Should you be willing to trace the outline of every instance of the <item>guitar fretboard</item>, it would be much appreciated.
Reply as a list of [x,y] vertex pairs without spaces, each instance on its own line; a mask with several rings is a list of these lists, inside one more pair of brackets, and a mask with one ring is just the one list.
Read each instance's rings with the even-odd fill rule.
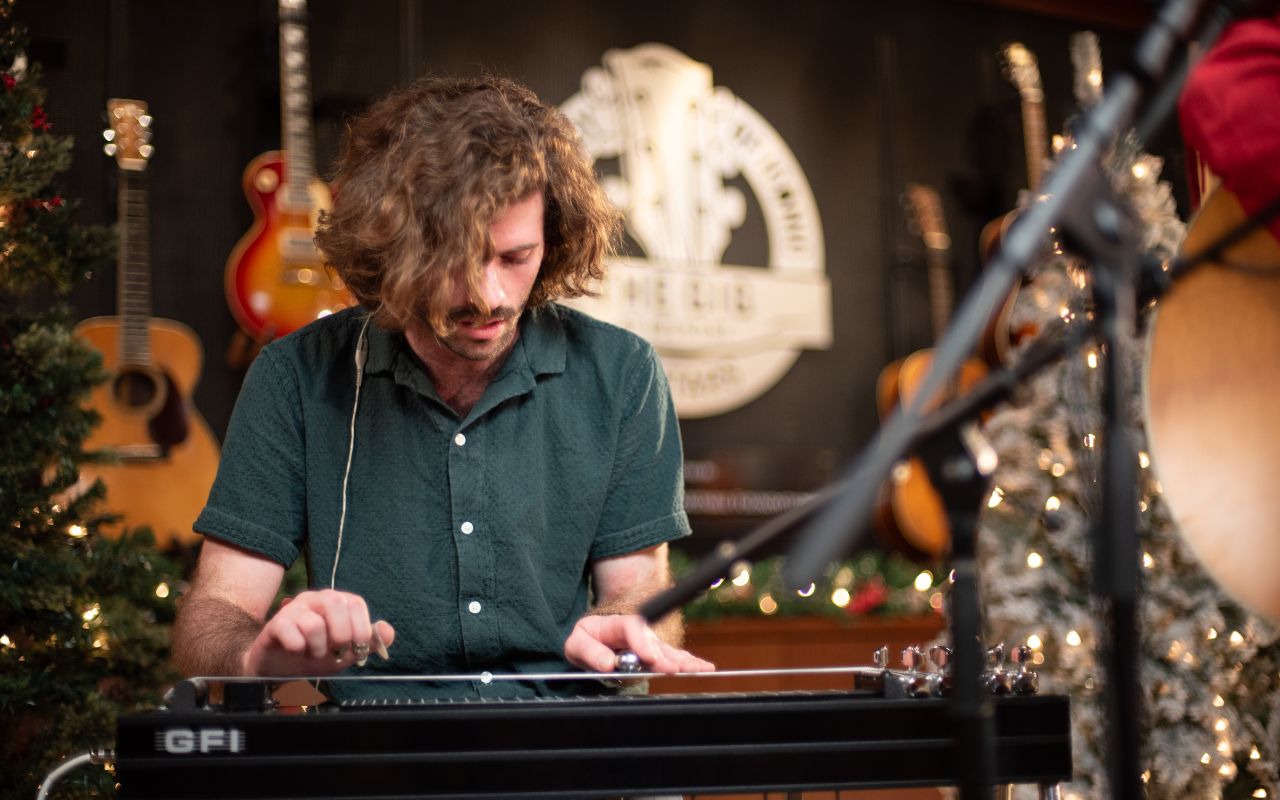
[[284,198],[288,205],[305,209],[310,206],[309,188],[315,177],[313,132],[312,127],[312,104],[309,71],[309,48],[305,0],[279,0],[280,26],[280,85],[282,97],[282,131],[284,148],[286,152]]
[[119,332],[119,350],[123,364],[131,366],[148,366],[151,360],[149,326],[151,311],[150,266],[150,247],[147,173],[139,170],[120,169],[119,173],[118,196],[118,258],[117,307],[122,320]]

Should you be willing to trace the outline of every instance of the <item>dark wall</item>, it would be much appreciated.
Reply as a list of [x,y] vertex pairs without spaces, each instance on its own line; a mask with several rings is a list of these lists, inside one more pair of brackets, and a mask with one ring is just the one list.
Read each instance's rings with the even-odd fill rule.
[[[951,231],[958,288],[966,288],[980,268],[975,242],[982,224],[1011,207],[1025,179],[1018,94],[1000,73],[996,55],[1002,43],[1017,38],[1039,56],[1051,132],[1073,111],[1068,35],[1084,27],[1071,21],[953,0],[899,0],[893,3],[753,0],[657,0],[623,5],[584,1],[443,3],[426,0],[311,0],[311,50],[320,166],[332,159],[342,116],[388,88],[420,74],[495,71],[523,80],[550,101],[560,102],[577,92],[582,71],[599,64],[603,51],[657,40],[713,67],[716,83],[732,90],[778,129],[809,178],[822,216],[834,309],[834,346],[825,352],[806,352],[777,387],[740,410],[683,424],[689,458],[730,462],[740,488],[810,491],[823,483],[866,443],[878,424],[873,385],[883,364],[931,341],[922,249],[905,224],[897,196],[909,180],[938,187]],[[77,136],[76,159],[66,192],[81,199],[84,222],[114,221],[114,165],[100,150],[105,100],[113,95],[148,100],[154,117],[156,151],[151,168],[154,314],[190,324],[203,340],[207,364],[194,402],[221,436],[243,374],[222,357],[236,329],[222,292],[226,258],[253,218],[240,190],[241,171],[256,154],[279,146],[275,3],[265,0],[176,3],[163,0],[20,0],[19,12],[34,36],[32,53],[44,62],[49,112],[57,131]],[[114,313],[114,274],[104,274],[73,298],[83,316]],[[1107,69],[1120,66],[1133,40],[1133,32],[1098,28]],[[740,263],[764,263],[763,235],[747,228],[729,250]],[[1182,191],[1182,168],[1176,136],[1169,134],[1154,146],[1172,154],[1164,173]],[[702,537],[742,531],[750,519],[701,519]]]

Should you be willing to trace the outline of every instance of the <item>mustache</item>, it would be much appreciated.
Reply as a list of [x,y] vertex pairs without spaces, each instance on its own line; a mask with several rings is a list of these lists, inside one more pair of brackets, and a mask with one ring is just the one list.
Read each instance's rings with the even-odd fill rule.
[[465,320],[484,319],[488,321],[507,320],[513,320],[518,314],[518,310],[510,306],[500,306],[492,309],[486,314],[482,313],[476,305],[468,304],[450,310],[447,315],[447,320],[452,323],[457,323]]

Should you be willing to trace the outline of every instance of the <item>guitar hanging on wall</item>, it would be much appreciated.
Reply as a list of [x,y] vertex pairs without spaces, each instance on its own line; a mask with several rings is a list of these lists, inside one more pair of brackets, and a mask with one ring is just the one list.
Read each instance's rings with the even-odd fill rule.
[[[1004,47],[1001,54],[1005,75],[1017,88],[1020,99],[1028,189],[1033,192],[1040,186],[1049,154],[1043,90],[1036,58],[1022,43],[1012,42]],[[1020,287],[1015,287],[999,310],[989,321],[982,337],[981,355],[988,364],[1007,363],[1010,354],[1019,341],[1037,332],[1034,327],[1014,329],[1012,315]],[[1020,210],[1014,210],[988,223],[979,234],[979,251],[984,264],[993,259],[1008,228],[1020,214]]]
[[86,465],[82,470],[82,483],[100,478],[106,486],[108,507],[123,514],[127,524],[151,526],[158,546],[190,545],[199,540],[191,527],[206,500],[217,469],[220,450],[211,431],[189,400],[199,379],[203,357],[201,342],[188,327],[175,321],[151,317],[149,215],[146,168],[152,152],[150,123],[145,102],[112,98],[108,103],[107,154],[114,156],[118,167],[118,316],[91,318],[80,323],[74,332],[102,354],[110,378],[92,392],[89,403],[103,418],[85,443],[86,451],[106,451],[117,457],[118,463]]
[[229,306],[243,333],[229,351],[229,360],[243,367],[262,345],[320,317],[349,306],[354,302],[339,280],[326,267],[313,239],[320,212],[329,209],[331,196],[327,186],[316,177],[315,168],[305,0],[279,0],[280,76],[283,150],[264,153],[248,164],[243,177],[243,188],[256,217],[252,227],[236,245],[227,263],[225,285]]
[[[887,499],[877,513],[880,533],[890,539],[887,543],[891,548],[903,550],[919,560],[932,560],[945,556],[950,546],[950,531],[943,502],[930,481],[923,462],[913,457],[895,466],[887,486]],[[954,294],[950,258],[950,239],[938,194],[931,186],[909,183],[903,196],[913,228],[918,231],[926,253],[931,317],[935,342],[946,329],[952,309]],[[925,348],[891,364],[881,371],[877,385],[877,400],[881,418],[886,419],[898,406],[913,403],[932,365],[934,350]],[[988,372],[983,362],[974,356],[964,363],[956,377],[941,395],[930,399],[924,408],[930,410],[973,387]]]

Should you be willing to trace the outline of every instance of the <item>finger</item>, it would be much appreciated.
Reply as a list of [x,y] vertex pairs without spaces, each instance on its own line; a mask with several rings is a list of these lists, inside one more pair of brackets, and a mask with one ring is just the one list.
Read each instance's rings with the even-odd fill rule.
[[330,654],[329,637],[329,624],[322,615],[308,608],[286,619],[293,622],[306,640],[306,654],[312,658],[323,658]]
[[372,644],[373,631],[365,601],[359,595],[347,595],[346,600],[348,619],[351,632],[352,649],[358,666],[363,666],[370,652]]
[[566,659],[573,664],[584,669],[600,672],[614,672],[616,655],[613,648],[603,643],[580,620],[566,641],[564,651]]
[[346,650],[353,642],[351,619],[349,608],[349,594],[333,591],[324,591],[317,597],[321,607],[316,610],[325,618],[328,643],[328,649],[334,652]]
[[396,635],[394,628],[384,620],[380,620],[373,625],[373,643],[374,651],[384,660],[389,660],[389,654],[388,649],[394,641]]
[[687,651],[670,645],[664,642],[661,646],[666,660],[674,664],[677,672],[708,672],[716,670],[714,664]]

